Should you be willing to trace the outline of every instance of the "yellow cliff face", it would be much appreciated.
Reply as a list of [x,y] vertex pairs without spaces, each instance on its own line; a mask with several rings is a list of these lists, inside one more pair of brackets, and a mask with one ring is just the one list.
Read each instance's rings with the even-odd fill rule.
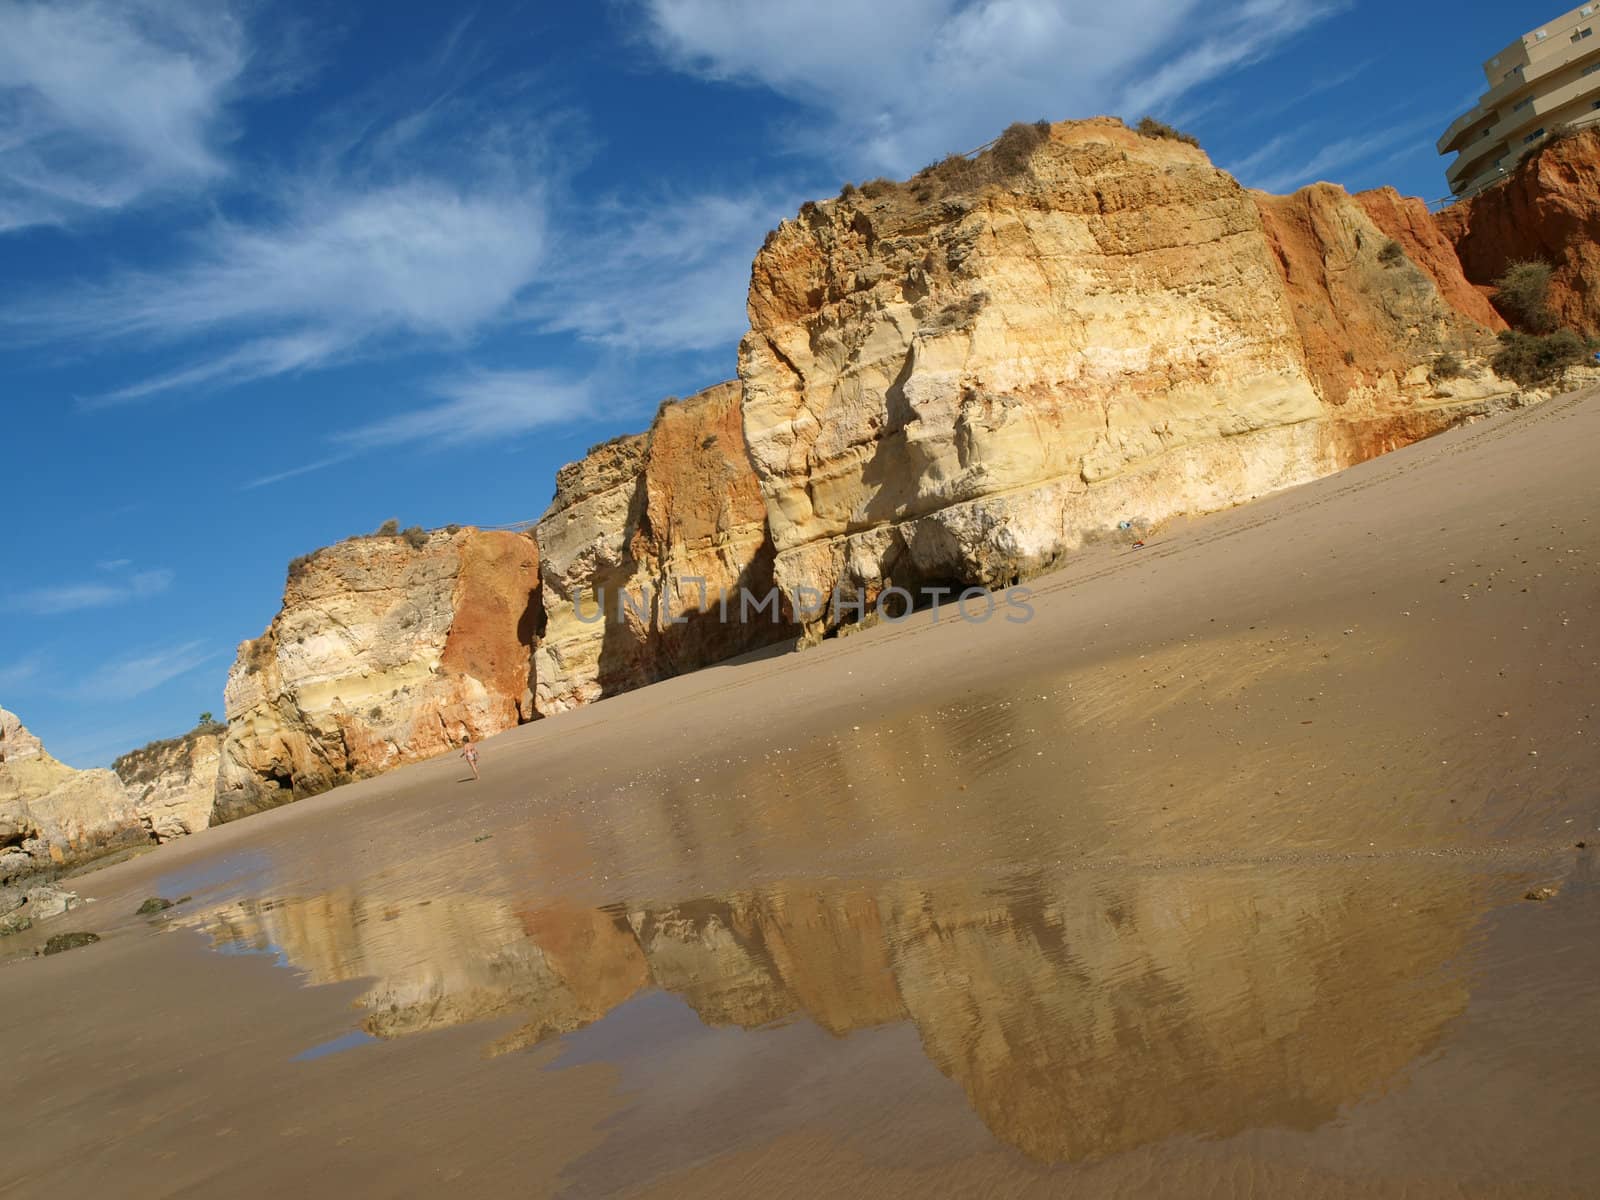
[[0,886],[37,870],[80,862],[117,847],[146,842],[146,830],[123,784],[111,770],[78,770],[56,761],[13,713],[0,708]]
[[[244,646],[230,679],[215,815],[222,820],[418,758],[538,715],[552,715],[770,644],[828,633],[893,588],[1000,587],[1046,570],[1102,534],[1233,505],[1337,471],[1523,398],[1485,365],[1502,321],[1460,268],[1444,219],[1386,189],[1354,196],[1322,183],[1283,198],[1246,190],[1193,146],[1105,119],[1012,128],[975,160],[956,156],[900,184],[879,180],[803,209],[772,233],[754,261],[737,379],[663,405],[647,432],[612,439],[558,473],[555,497],[533,535],[436,533],[416,549],[400,538],[358,538],[314,555],[291,575],[282,611],[264,636]],[[1594,140],[1570,139],[1538,159],[1549,167],[1581,156]],[[1483,245],[1488,216],[1452,235],[1461,252]],[[1481,211],[1521,195],[1509,186]]]
[[467,738],[480,739],[531,718],[531,647],[537,628],[538,555],[534,542],[523,534],[467,529],[434,532],[415,547],[402,536],[356,538],[322,550],[291,567],[282,608],[262,637],[243,644],[225,688],[227,722],[213,819],[226,820],[450,749]]
[[744,444],[738,382],[728,382],[662,406],[648,433],[608,441],[559,473],[555,500],[538,525],[546,626],[536,654],[537,710],[546,716],[753,649],[794,633],[784,622],[722,621],[717,597],[727,591],[736,607],[741,586],[762,594],[771,587],[771,546],[766,534],[765,511]]
[[1428,380],[1428,364],[1445,348],[1473,357],[1487,331],[1442,298],[1433,276],[1403,256],[1391,266],[1381,258],[1390,239],[1351,196],[1323,185],[1283,200],[1251,194],[1192,147],[1101,119],[1013,133],[965,174],[941,167],[902,185],[874,185],[804,209],[770,236],[753,267],[749,331],[740,348],[745,432],[769,514],[779,582],[787,589],[961,583],[1001,584],[1047,567],[1089,535],[1135,516],[1150,520],[1225,506],[1317,477],[1440,428],[1511,388],[1485,376],[1442,389]]
[[166,841],[200,831],[209,825],[214,801],[225,726],[202,726],[181,737],[157,742],[119,757],[112,767],[128,790],[138,813],[157,841]]

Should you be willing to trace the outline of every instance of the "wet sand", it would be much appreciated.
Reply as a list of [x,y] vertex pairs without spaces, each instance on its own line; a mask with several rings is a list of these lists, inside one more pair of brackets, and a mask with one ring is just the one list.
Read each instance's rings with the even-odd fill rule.
[[[456,758],[426,763],[199,835],[71,882],[92,904],[0,945],[1,1093],[21,1120],[0,1195],[253,1195],[868,1196],[1591,1196],[1600,1186],[1600,894],[1592,875],[1600,819],[1596,616],[1600,614],[1600,396],[1581,394],[1456,431],[1301,489],[1166,530],[1143,551],[1103,545],[1033,584],[1033,622],[969,624],[925,613],[814,648],[722,665],[492,739],[475,785]],[[25,957],[45,936],[71,928],[100,932],[102,942],[49,959]],[[132,915],[147,895],[192,898],[158,918]]]

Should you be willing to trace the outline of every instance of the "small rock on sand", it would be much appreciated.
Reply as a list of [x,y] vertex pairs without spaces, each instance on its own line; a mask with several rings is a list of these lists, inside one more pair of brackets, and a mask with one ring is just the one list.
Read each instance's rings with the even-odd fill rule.
[[52,955],[100,941],[99,935],[91,932],[76,931],[54,935],[48,939],[42,950],[43,955]]

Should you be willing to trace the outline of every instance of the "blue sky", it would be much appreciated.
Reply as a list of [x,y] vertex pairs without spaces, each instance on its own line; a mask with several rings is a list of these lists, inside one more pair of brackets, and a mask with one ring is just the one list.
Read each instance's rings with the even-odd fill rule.
[[642,428],[659,401],[732,376],[750,259],[767,231],[806,199],[981,145],[1011,121],[1153,112],[1197,134],[1214,159],[1252,185],[1282,191],[1319,178],[1436,197],[1446,190],[1432,140],[1483,88],[1478,63],[1556,9],[1504,2],[1431,5],[1303,0],[812,0],[804,5],[685,0],[451,6],[70,0],[44,4],[0,0],[0,419],[4,545],[0,582],[0,704],[17,712],[64,761],[88,767],[216,711],[237,642],[259,633],[276,610],[289,558],[395,517],[405,524],[504,524],[538,517],[551,497],[555,468],[614,433]]

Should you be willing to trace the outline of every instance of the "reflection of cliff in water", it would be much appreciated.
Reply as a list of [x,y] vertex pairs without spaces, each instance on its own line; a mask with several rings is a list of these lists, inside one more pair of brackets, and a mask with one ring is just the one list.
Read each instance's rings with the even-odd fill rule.
[[1311,1128],[1375,1089],[1392,1084],[1466,1005],[1466,984],[1446,963],[1459,951],[1477,909],[1469,876],[1368,861],[1359,865],[1152,872],[1116,879],[1079,875],[995,892],[957,886],[797,885],[676,905],[517,913],[504,903],[469,896],[392,904],[343,892],[310,900],[233,906],[207,921],[219,942],[278,950],[315,983],[372,976],[362,1028],[382,1038],[500,1016],[526,1019],[494,1052],[518,1048],[588,1024],[643,988],[657,987],[679,995],[709,1024],[754,1027],[801,1014],[836,1034],[909,1019],[933,1062],[960,1085],[994,1134],[1041,1160],[1068,1160],[1115,1152],[1176,1133],[1220,1135],[1262,1125]]

